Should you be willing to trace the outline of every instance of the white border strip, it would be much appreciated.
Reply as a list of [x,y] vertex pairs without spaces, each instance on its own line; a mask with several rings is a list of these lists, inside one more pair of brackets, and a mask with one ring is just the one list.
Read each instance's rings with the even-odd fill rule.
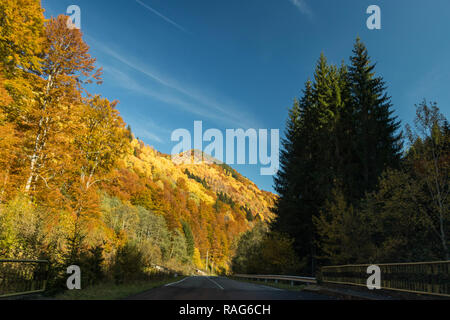
[[261,285],[257,284],[256,285],[261,287],[263,288],[279,291],[286,291],[283,289],[278,288],[265,285]]
[[222,290],[224,290],[224,288],[215,281],[209,278],[209,277],[205,277],[216,285]]
[[185,277],[187,278],[183,278],[182,280],[175,282],[164,285],[167,286],[165,287],[180,283],[189,278],[192,278],[190,277]]

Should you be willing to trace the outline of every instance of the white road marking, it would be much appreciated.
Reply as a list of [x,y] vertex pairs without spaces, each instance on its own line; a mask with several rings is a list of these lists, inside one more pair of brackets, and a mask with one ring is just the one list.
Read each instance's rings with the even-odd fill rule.
[[205,277],[216,285],[222,290],[224,290],[224,288],[215,281],[209,278],[209,277]]
[[270,289],[279,291],[283,291],[285,290],[281,289],[269,286],[261,285],[259,285],[259,286]]
[[253,283],[249,283],[236,280],[231,280],[233,279],[224,278],[232,281],[236,281],[237,282],[250,284],[261,287],[268,289],[279,291],[284,291],[286,290],[274,287],[264,285]]
[[190,278],[192,277],[187,277],[179,281],[167,284],[164,286],[169,286],[180,283],[189,278]]

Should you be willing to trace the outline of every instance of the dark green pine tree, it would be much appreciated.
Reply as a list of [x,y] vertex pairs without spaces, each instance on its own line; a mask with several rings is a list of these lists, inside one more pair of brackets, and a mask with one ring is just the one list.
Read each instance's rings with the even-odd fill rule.
[[299,101],[296,99],[293,106],[289,111],[288,119],[286,123],[286,127],[285,136],[282,141],[282,149],[280,152],[280,168],[277,174],[274,178],[274,187],[280,197],[279,197],[273,210],[277,217],[273,223],[273,228],[291,234],[295,231],[291,229],[291,220],[295,219],[296,212],[297,198],[295,194],[298,188],[296,179],[293,179],[297,161],[295,147],[297,143],[299,127],[300,111]]
[[309,80],[305,85],[303,92],[303,96],[300,101],[295,100],[293,106],[290,110],[286,126],[285,137],[282,142],[282,149],[280,155],[280,169],[277,175],[274,179],[274,187],[279,196],[273,210],[277,217],[273,222],[270,229],[287,234],[295,240],[294,245],[296,251],[298,255],[302,260],[302,264],[301,268],[303,272],[311,272],[312,268],[311,263],[311,248],[313,231],[311,223],[311,210],[305,208],[303,195],[306,184],[304,174],[307,170],[306,168],[311,162],[304,159],[311,159],[311,155],[309,151],[309,144],[306,143],[310,137],[307,127],[307,114],[310,113],[314,102],[313,83]]
[[398,131],[400,124],[393,115],[391,100],[386,91],[385,83],[382,77],[375,77],[375,64],[371,64],[365,45],[357,38],[353,51],[353,55],[350,59],[351,63],[349,71],[350,88],[354,113],[354,141],[353,145],[356,167],[354,173],[358,174],[355,184],[352,188],[354,192],[353,198],[359,200],[365,192],[374,190],[381,174],[388,167],[397,168],[400,161],[402,145],[402,138]]
[[187,256],[190,258],[188,259],[192,259],[194,253],[195,245],[194,237],[190,226],[186,221],[182,221],[182,226],[183,232],[185,236],[187,249]]
[[308,185],[303,192],[304,197],[309,197],[309,201],[316,203],[313,210],[315,214],[321,205],[327,198],[331,191],[335,175],[335,129],[339,116],[341,106],[338,98],[340,90],[339,87],[338,71],[336,67],[328,65],[326,57],[322,53],[317,64],[314,77],[313,94],[314,102],[311,107],[306,110],[305,114],[304,143],[308,148],[307,152],[308,156],[304,161],[309,163],[304,174]]
[[346,199],[353,199],[355,180],[355,173],[359,167],[355,162],[354,151],[355,128],[354,121],[354,105],[352,102],[350,84],[350,78],[347,65],[343,61],[338,71],[338,77],[334,82],[334,103],[333,110],[335,114],[331,138],[333,139],[333,149],[334,153],[331,160],[333,165],[334,182],[333,180],[334,187],[340,189]]
[[320,242],[313,218],[318,217],[328,201],[333,201],[333,191],[339,190],[347,201],[356,206],[365,193],[374,189],[382,172],[389,167],[397,167],[400,159],[401,143],[401,136],[397,134],[399,123],[392,115],[391,105],[382,77],[376,77],[365,47],[358,39],[355,45],[351,65],[348,69],[343,63],[341,67],[329,66],[325,57],[322,53],[315,68],[314,82],[307,81],[301,100],[295,102],[290,112],[280,158],[280,170],[275,179],[275,189],[280,196],[273,211],[277,216],[272,225],[272,230],[288,234],[295,240],[294,247],[302,262],[302,272],[314,274],[316,267],[316,259],[322,255],[318,250]]
[[316,266],[315,258],[317,254],[316,246],[317,240],[316,233],[313,223],[313,217],[318,216],[320,209],[328,198],[335,179],[334,166],[336,149],[333,145],[335,141],[334,131],[340,110],[343,107],[341,101],[340,76],[341,69],[328,65],[326,58],[322,53],[315,68],[314,82],[308,81],[305,86],[302,99],[295,103],[289,114],[286,133],[280,158],[281,169],[275,179],[275,189],[280,196],[276,204],[274,212],[277,217],[271,229],[290,235],[295,241],[294,247],[301,261],[300,271],[306,274],[314,274]]

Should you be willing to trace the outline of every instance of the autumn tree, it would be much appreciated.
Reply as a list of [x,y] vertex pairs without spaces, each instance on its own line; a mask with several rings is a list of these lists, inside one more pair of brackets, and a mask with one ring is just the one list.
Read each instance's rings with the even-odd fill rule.
[[40,69],[44,27],[44,20],[43,11],[38,0],[5,0],[0,3],[0,138],[0,158],[2,162],[0,172],[0,204],[5,198],[7,192],[12,193],[14,186],[11,175],[17,174],[14,169],[18,156],[18,146],[20,142],[16,120],[21,111],[19,101],[23,99],[28,100],[31,96],[31,89],[30,80],[36,77],[29,72],[36,72]]
[[[128,145],[127,135],[124,124],[116,108],[116,102],[110,103],[108,100],[97,96],[88,99],[86,104],[81,107],[78,117],[79,124],[75,134],[73,143],[75,149],[72,158],[73,175],[77,181],[71,181],[69,185],[77,185],[81,193],[86,193],[108,175],[117,164],[124,154]],[[81,210],[80,206],[77,210]]]
[[46,24],[43,61],[39,75],[42,81],[36,104],[26,115],[29,128],[27,136],[29,142],[26,154],[30,160],[26,182],[24,188],[25,193],[30,193],[35,187],[38,180],[42,180],[48,186],[48,180],[54,176],[59,168],[55,170],[46,166],[53,162],[61,164],[61,159],[55,158],[55,153],[50,151],[58,148],[64,138],[64,127],[72,121],[72,108],[81,102],[81,91],[85,83],[90,83],[94,80],[100,81],[100,71],[95,69],[94,65],[95,61],[89,54],[89,48],[82,38],[81,32],[77,29],[68,29],[66,16],[61,15],[57,19],[53,18]]
[[340,189],[334,189],[332,198],[327,201],[323,209],[317,217],[313,217],[313,221],[319,237],[318,245],[320,254],[317,258],[324,265],[337,265],[355,263],[368,263],[375,257],[375,244],[372,242],[371,233],[375,231],[370,223],[370,216],[365,215],[348,203]]
[[450,227],[450,203],[449,199],[450,187],[450,127],[448,122],[435,103],[431,105],[424,101],[416,107],[416,117],[414,121],[414,130],[410,127],[407,128],[409,140],[411,145],[407,158],[414,176],[423,187],[430,199],[430,205],[426,213],[432,224],[433,229],[441,242],[442,250],[442,258],[446,259],[450,259],[450,250],[449,245],[450,237],[449,233]]
[[259,223],[250,231],[248,231],[240,238],[236,253],[232,261],[232,268],[235,273],[256,274],[291,274],[297,272],[299,267],[299,262],[292,245],[294,240],[286,236],[276,232],[269,232],[269,229],[263,223]]
[[3,0],[0,4],[0,64],[10,73],[18,72],[20,69],[38,71],[40,68],[41,59],[40,54],[42,50],[44,18],[43,11],[39,0]]
[[414,129],[407,127],[410,144],[401,163],[400,169],[387,169],[380,177],[376,190],[367,194],[356,207],[347,201],[340,190],[335,190],[333,198],[323,209],[320,216],[314,220],[320,238],[321,258],[323,263],[331,264],[404,262],[448,259],[448,243],[450,223],[448,198],[449,164],[449,124],[435,104],[428,105],[425,101],[417,107]]

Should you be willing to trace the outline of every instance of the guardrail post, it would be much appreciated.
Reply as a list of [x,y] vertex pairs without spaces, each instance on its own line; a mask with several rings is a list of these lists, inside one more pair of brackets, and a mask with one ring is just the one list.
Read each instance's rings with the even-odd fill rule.
[[47,288],[47,284],[49,276],[50,264],[51,263],[47,263],[45,266],[44,271],[45,269],[45,276],[43,282],[43,290],[45,291]]

